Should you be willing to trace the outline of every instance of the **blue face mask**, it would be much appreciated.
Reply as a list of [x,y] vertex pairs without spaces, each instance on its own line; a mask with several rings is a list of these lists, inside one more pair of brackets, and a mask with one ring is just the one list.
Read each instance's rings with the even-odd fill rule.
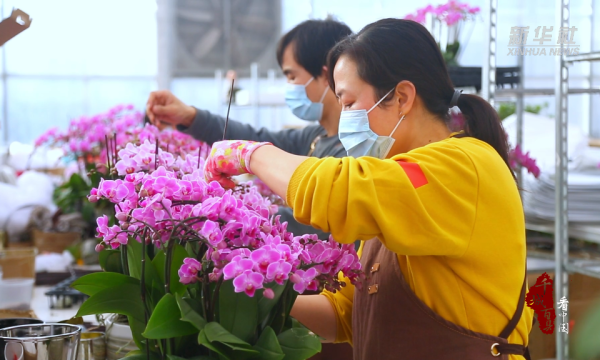
[[305,85],[287,84],[286,86],[285,99],[288,106],[291,110],[298,118],[309,121],[318,121],[321,119],[323,111],[323,106],[322,102],[326,94],[329,87],[326,87],[320,100],[317,104],[313,102],[308,98],[306,91],[306,87],[314,80],[313,76]]
[[381,159],[385,159],[393,145],[395,140],[392,136],[404,118],[403,115],[389,136],[379,136],[370,129],[369,123],[368,114],[386,98],[394,89],[392,89],[370,109],[368,111],[364,109],[359,110],[341,111],[339,127],[339,139],[350,157],[372,156]]

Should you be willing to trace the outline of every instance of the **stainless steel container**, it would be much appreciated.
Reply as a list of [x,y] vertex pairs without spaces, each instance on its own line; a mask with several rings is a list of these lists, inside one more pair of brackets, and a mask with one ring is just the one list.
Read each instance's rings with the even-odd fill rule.
[[2,329],[0,331],[0,349],[4,348],[2,355],[4,360],[77,360],[77,354],[81,331],[81,327],[73,325],[61,324],[44,324],[40,325],[23,325]]
[[77,360],[106,360],[106,339],[104,333],[100,332],[86,332],[81,334],[81,338],[80,340]]

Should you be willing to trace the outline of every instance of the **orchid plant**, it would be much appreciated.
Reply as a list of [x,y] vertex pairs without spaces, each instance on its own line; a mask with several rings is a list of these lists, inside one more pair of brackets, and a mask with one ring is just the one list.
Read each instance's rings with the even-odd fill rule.
[[334,292],[344,286],[340,274],[359,287],[364,276],[353,244],[342,245],[332,239],[320,240],[314,235],[293,236],[276,215],[277,206],[260,194],[259,189],[251,183],[239,183],[232,189],[226,189],[216,182],[204,181],[203,156],[183,152],[179,149],[163,149],[147,140],[138,145],[128,144],[118,152],[118,159],[107,159],[115,166],[107,173],[116,173],[117,179],[103,178],[88,196],[91,202],[103,200],[114,204],[116,222],[105,215],[97,219],[97,232],[102,241],[97,247],[105,272],[87,275],[74,282],[73,287],[89,295],[89,299],[81,306],[77,316],[105,313],[119,313],[127,316],[139,351],[128,355],[127,359],[306,359],[320,351],[320,340],[288,315],[297,296],[307,290],[327,289]]
[[406,15],[405,19],[418,22],[426,26],[431,33],[442,50],[443,55],[447,65],[458,66],[458,61],[460,46],[460,35],[468,22],[475,19],[475,17],[480,11],[479,7],[472,7],[468,4],[453,0],[451,0],[446,3],[436,6],[430,5],[419,9],[414,13]]
[[509,164],[512,169],[516,171],[522,167],[524,168],[537,179],[540,175],[541,171],[537,165],[536,160],[529,156],[529,152],[524,153],[519,145],[517,145],[509,151]]
[[[174,131],[160,131],[154,126],[148,124],[143,126],[143,113],[134,110],[133,105],[117,105],[106,112],[91,116],[83,116],[71,121],[66,131],[61,131],[57,128],[52,128],[43,133],[35,142],[36,149],[43,146],[62,147],[64,154],[64,159],[67,163],[74,164],[78,170],[73,173],[66,182],[55,190],[54,199],[61,210],[66,213],[77,211],[82,213],[86,221],[93,225],[97,210],[104,213],[109,205],[107,201],[101,201],[94,205],[87,201],[85,197],[93,187],[97,187],[101,179],[111,177],[118,171],[113,164],[108,163],[108,158],[116,158],[116,153],[130,144],[140,144],[146,141],[154,143],[158,141],[160,148],[171,151],[174,155],[184,157],[189,154],[198,154],[205,157],[209,149],[208,145],[195,140],[191,136]],[[107,172],[110,166],[112,173]]]

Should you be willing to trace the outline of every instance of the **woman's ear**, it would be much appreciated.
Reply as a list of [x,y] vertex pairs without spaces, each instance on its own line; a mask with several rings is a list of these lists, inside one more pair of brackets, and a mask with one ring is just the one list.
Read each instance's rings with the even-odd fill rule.
[[416,89],[413,83],[405,80],[398,83],[395,89],[395,95],[397,102],[399,113],[408,114],[411,110],[413,106],[416,96]]

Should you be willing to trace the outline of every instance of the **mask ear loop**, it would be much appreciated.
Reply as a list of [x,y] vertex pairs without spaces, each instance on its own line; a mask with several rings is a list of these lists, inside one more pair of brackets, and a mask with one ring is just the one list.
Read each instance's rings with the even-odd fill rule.
[[405,117],[405,115],[402,115],[402,116],[397,124],[389,136],[390,137],[392,137],[395,132]]
[[310,77],[312,78],[304,85],[305,89],[315,78],[314,77]]
[[387,93],[371,108],[367,111],[367,115],[369,113],[383,101],[391,92],[395,90],[395,88],[393,88]]
[[328,90],[329,90],[329,86],[327,86],[324,91],[320,99],[319,103],[322,103],[326,95]]

